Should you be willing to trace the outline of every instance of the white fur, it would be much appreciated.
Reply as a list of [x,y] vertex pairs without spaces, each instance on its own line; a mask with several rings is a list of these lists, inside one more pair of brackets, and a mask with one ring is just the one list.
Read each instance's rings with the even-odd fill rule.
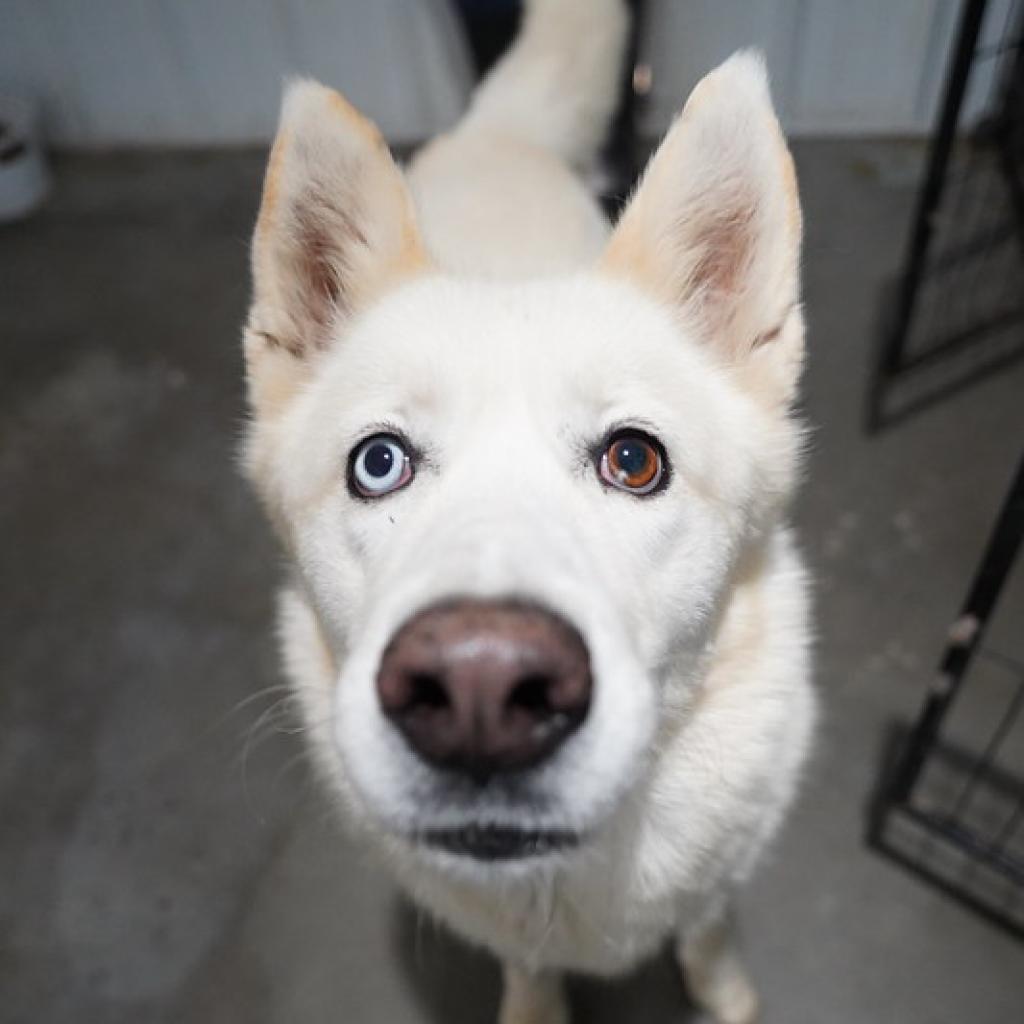
[[[788,413],[803,351],[798,282],[799,208],[760,62],[742,54],[705,79],[671,133],[611,241],[591,199],[563,161],[586,162],[611,109],[626,20],[619,0],[535,0],[517,46],[482,87],[463,125],[428,149],[409,171],[409,192],[368,125],[320,86],[301,84],[287,101],[254,246],[255,295],[246,344],[253,411],[246,463],[288,548],[296,572],[280,606],[284,655],[319,762],[357,826],[375,838],[414,897],[509,964],[503,1023],[556,1024],[566,1013],[550,971],[571,968],[603,973],[625,970],[675,932],[697,995],[722,1022],[752,1020],[756,1001],[732,951],[726,926],[730,894],[749,874],[792,800],[813,727],[805,581],[784,517],[797,472],[801,432]],[[457,596],[525,596],[575,623],[590,650],[595,686],[587,722],[533,780],[540,810],[528,810],[498,789],[452,798],[434,773],[420,763],[379,712],[374,683],[381,651],[406,618],[442,598]],[[414,838],[424,827],[472,822],[572,827],[585,838],[578,851],[494,865],[426,850]],[[657,435],[668,451],[673,473],[665,493],[641,499],[605,487],[596,474],[590,449],[610,428],[628,423]],[[346,490],[345,459],[359,440],[379,429],[404,432],[424,451],[412,484],[382,500],[358,502]],[[302,305],[313,281],[334,303],[329,320]],[[331,233],[308,246],[310,222]]]

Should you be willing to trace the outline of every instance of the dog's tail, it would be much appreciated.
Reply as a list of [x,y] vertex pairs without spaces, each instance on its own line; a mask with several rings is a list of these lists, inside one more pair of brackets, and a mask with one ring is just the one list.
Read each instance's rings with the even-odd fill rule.
[[624,0],[525,0],[524,22],[511,48],[481,82],[457,131],[515,138],[545,148],[578,168],[590,164],[601,144],[617,105],[623,60],[630,20]]

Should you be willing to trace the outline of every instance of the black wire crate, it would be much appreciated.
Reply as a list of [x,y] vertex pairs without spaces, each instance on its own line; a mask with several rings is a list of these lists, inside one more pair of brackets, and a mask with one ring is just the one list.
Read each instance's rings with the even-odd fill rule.
[[1024,31],[1024,4],[1019,0],[966,0],[952,54],[941,108],[916,209],[903,269],[883,294],[879,345],[868,394],[867,424],[870,431],[886,426],[1024,355]]
[[917,722],[895,740],[870,817],[869,842],[877,848],[1017,935],[1024,938],[1024,658],[1002,645],[1022,646],[1021,623],[995,623],[1007,628],[991,629],[998,597],[1014,582],[1010,573],[1024,537],[1024,462],[1023,458],[960,615],[950,628],[946,650]]

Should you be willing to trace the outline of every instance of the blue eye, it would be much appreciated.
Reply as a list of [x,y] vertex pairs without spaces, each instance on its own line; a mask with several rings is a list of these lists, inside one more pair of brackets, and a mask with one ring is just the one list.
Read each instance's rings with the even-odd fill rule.
[[392,492],[404,486],[411,480],[413,475],[411,458],[402,442],[392,435],[380,434],[371,437],[361,443],[353,452],[351,463],[350,482],[354,491],[362,497],[379,497]]

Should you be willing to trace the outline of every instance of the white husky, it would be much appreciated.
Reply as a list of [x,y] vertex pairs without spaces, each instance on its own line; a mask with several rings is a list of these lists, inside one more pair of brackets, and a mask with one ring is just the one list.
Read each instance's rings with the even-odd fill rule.
[[657,153],[613,232],[574,173],[592,159],[613,107],[628,17],[620,0],[532,0],[518,42],[479,88],[462,123],[426,148],[403,176],[376,130],[333,91],[305,80],[290,86],[269,164],[253,250],[254,298],[245,338],[251,408],[246,464],[295,565],[280,605],[284,660],[303,707],[317,758],[357,827],[373,836],[414,898],[505,962],[504,1024],[554,1024],[568,1019],[557,972],[568,969],[606,974],[627,969],[673,934],[692,994],[720,1023],[753,1021],[757,999],[737,959],[729,925],[729,898],[753,867],[790,805],[813,728],[805,580],[784,519],[798,469],[801,433],[790,412],[801,365],[804,336],[799,297],[801,217],[792,163],[775,118],[760,58],[740,53],[701,81]]

